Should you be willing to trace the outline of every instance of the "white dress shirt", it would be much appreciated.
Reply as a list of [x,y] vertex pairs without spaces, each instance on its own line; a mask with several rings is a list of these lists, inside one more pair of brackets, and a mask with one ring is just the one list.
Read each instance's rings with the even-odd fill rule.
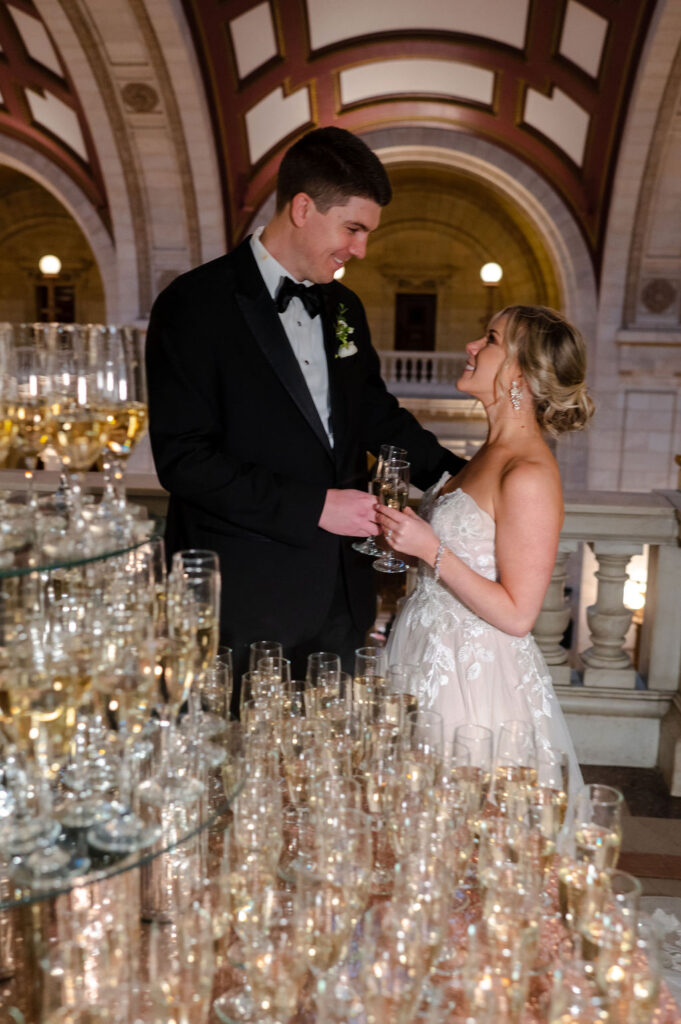
[[[293,296],[284,312],[279,316],[299,365],[332,447],[333,441],[330,419],[328,368],[324,346],[322,316],[310,318],[300,298]],[[264,227],[260,226],[252,235],[250,243],[256,262],[270,295],[275,300],[282,278],[287,277],[295,279],[267,250],[260,240]],[[310,281],[302,281],[306,285],[311,285]]]

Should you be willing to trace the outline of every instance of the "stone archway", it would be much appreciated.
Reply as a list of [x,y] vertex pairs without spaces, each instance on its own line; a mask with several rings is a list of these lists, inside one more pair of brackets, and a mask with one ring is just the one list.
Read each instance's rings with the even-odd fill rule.
[[117,256],[113,243],[96,211],[89,200],[71,178],[43,156],[21,142],[4,135],[0,135],[0,162],[32,178],[56,198],[73,218],[83,233],[95,258],[104,289],[107,319],[113,323],[118,319],[120,306],[119,299]]
[[[463,171],[501,192],[520,207],[533,224],[551,258],[565,314],[579,324],[586,337],[592,337],[595,330],[597,313],[597,285],[592,261],[581,233],[569,209],[555,190],[534,171],[511,154],[482,139],[441,129],[421,127],[378,129],[365,133],[361,136],[387,166],[394,164],[428,165],[439,164]],[[249,230],[267,221],[274,211],[274,197],[273,193],[253,216]]]

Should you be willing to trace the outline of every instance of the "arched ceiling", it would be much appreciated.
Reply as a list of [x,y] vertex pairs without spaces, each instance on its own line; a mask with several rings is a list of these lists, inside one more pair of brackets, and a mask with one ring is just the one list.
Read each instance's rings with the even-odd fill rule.
[[86,115],[71,79],[68,69],[38,11],[31,0],[4,0],[0,5],[0,131],[28,144],[68,173],[90,200],[110,232],[111,226],[105,188],[96,152],[88,126]]
[[233,244],[241,237],[254,210],[271,191],[282,152],[293,139],[316,125],[335,124],[360,133],[382,127],[427,123],[485,137],[526,161],[558,190],[573,211],[598,269],[619,142],[639,56],[656,0],[418,0],[182,0],[193,31],[212,111],[222,173],[228,237]]

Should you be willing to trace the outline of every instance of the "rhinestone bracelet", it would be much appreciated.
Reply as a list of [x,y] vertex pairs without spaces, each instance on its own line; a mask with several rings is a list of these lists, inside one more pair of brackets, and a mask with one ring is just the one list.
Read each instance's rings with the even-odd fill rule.
[[434,564],[434,579],[437,583],[440,577],[441,563],[445,548],[445,541],[440,540]]

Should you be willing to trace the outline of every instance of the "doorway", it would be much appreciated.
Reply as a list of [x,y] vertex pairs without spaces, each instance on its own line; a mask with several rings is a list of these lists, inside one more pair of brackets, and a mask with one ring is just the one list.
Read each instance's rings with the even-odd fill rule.
[[433,293],[397,293],[395,313],[395,342],[394,347],[396,351],[435,351],[435,332],[437,295]]

